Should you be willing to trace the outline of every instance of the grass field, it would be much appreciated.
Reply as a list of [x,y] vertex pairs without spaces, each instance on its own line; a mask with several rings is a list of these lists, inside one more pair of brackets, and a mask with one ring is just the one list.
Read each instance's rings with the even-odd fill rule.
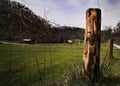
[[[73,44],[69,45],[59,44],[38,44],[34,45],[20,44],[0,44],[0,86],[68,86],[68,79],[72,82],[68,74],[74,73],[73,72],[73,70],[77,70],[80,69],[81,64],[82,60],[83,46],[82,42],[81,44]],[[114,58],[112,61],[112,63],[108,69],[108,70],[105,75],[104,80],[102,84],[106,86],[110,86],[108,85],[115,86],[119,86],[120,84],[119,79],[120,81],[120,71],[119,67],[120,63],[120,50],[116,49],[114,49]],[[101,51],[101,61],[105,54],[106,46],[106,44],[102,44]],[[76,84],[76,85],[73,84],[73,86],[78,86],[80,86]],[[76,81],[73,81],[73,83],[77,83]],[[79,79],[78,82],[80,82]],[[110,82],[113,81],[115,82]]]

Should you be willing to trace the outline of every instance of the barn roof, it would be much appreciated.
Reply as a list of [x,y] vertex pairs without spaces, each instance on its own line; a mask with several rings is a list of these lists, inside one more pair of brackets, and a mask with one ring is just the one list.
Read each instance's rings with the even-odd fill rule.
[[31,39],[22,39],[22,41],[31,41]]

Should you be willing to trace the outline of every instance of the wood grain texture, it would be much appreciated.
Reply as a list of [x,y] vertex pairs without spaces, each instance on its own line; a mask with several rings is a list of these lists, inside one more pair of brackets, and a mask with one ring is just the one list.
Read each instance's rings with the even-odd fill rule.
[[94,81],[97,80],[97,79],[99,75],[99,65],[100,61],[99,63],[100,59],[99,61],[100,57],[100,42],[101,42],[100,38],[101,28],[100,30],[101,26],[101,10],[97,8],[91,8],[87,10],[86,13],[86,24],[84,44],[83,60],[82,69],[82,73],[85,77],[86,76]]

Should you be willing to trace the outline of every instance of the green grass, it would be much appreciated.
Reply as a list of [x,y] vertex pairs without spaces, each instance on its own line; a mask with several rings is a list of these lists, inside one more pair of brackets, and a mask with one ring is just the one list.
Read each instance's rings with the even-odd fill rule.
[[8,44],[0,44],[0,82],[0,86],[16,85],[19,86],[33,85],[34,86],[42,84],[43,85],[47,83],[51,84],[56,81],[56,79],[60,77],[60,76],[64,71],[65,70],[69,69],[72,63],[77,61],[81,61],[82,57],[82,52],[83,48],[84,47],[80,46],[84,44],[79,45],[75,44],[76,45],[65,45],[65,46],[62,44],[46,44],[30,45],[26,45]]
[[[59,44],[38,44],[34,45],[16,44],[0,44],[0,86],[45,86],[51,86],[56,85],[60,86],[59,83],[64,83],[67,76],[67,74],[72,74],[70,73],[74,70],[77,70],[77,68],[80,68],[82,60],[83,49],[83,45],[82,43],[80,44],[73,44],[69,45]],[[109,72],[107,72],[105,79],[109,81],[110,81],[115,78],[116,79],[120,80],[120,71],[119,67],[120,63],[120,50],[114,49],[114,58],[112,64],[109,69]],[[101,61],[105,54],[106,46],[106,44],[102,44],[101,49]],[[119,85],[119,81],[117,82],[116,82],[113,84]],[[104,82],[102,83],[108,85],[108,82]],[[80,85],[76,85],[74,86],[78,86]]]

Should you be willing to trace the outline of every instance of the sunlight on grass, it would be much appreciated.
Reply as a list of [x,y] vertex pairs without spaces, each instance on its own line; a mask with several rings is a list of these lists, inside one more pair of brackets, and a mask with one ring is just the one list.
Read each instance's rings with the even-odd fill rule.
[[[14,44],[0,44],[0,86],[6,86],[10,85],[19,86],[27,86],[31,85],[34,86],[44,85],[48,86],[59,83],[62,77],[60,76],[66,76],[63,74],[70,74],[70,76],[73,70],[74,74],[77,69],[78,74],[80,74],[82,58],[83,50],[83,43],[80,44],[73,44],[69,45],[59,44],[40,44],[32,45],[18,44],[20,45]],[[109,71],[107,75],[107,76],[110,75],[118,77],[120,76],[120,71],[119,67],[120,63],[120,50],[114,49],[114,62]],[[106,44],[102,44],[101,47],[101,62],[105,54],[106,48]],[[73,73],[72,75],[74,75]]]

